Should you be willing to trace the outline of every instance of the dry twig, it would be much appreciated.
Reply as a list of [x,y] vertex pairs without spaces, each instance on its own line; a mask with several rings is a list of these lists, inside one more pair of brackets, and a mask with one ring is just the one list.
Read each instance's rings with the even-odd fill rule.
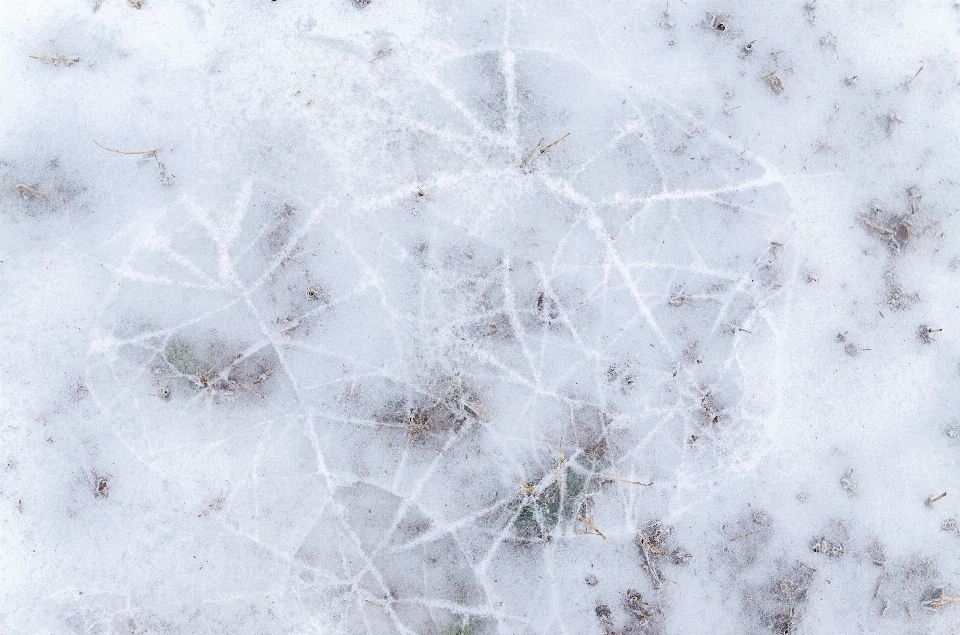
[[368,61],[371,63],[373,63],[384,58],[388,56],[392,53],[392,48],[385,51],[379,51],[377,57]]
[[20,184],[10,187],[11,191],[18,192],[22,194],[26,194],[30,195],[34,197],[41,198],[48,200],[51,198],[50,195],[45,194],[27,186]]
[[71,65],[78,62],[80,58],[76,57],[60,57],[38,56],[32,56],[31,54],[30,58],[41,61],[56,64],[62,64]]
[[911,78],[908,83],[908,86],[912,84],[917,77],[924,68],[924,67],[923,63],[920,68],[918,70]]
[[645,486],[651,486],[653,483],[644,483],[630,480],[618,477],[610,476],[600,476],[599,478],[602,480],[616,481],[634,485]]

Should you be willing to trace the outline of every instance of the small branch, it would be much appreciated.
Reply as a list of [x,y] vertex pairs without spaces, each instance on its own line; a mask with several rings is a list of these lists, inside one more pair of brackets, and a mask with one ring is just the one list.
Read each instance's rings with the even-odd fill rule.
[[926,502],[926,506],[931,506],[938,501],[947,496],[947,492],[943,492],[943,493],[934,497],[930,497]]
[[544,153],[548,150],[555,146],[566,138],[571,134],[567,133],[560,138],[541,149],[540,150],[540,154]]

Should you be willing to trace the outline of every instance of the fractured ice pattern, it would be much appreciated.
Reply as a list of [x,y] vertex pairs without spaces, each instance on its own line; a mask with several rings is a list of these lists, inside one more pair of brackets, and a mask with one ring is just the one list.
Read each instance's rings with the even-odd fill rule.
[[[951,485],[956,479],[957,323],[956,156],[920,120],[956,139],[957,124],[932,113],[957,94],[954,59],[945,53],[908,84],[839,52],[855,18],[800,2],[761,14],[677,2],[665,7],[495,4],[263,3],[240,8],[202,1],[167,8],[146,0],[140,5],[68,3],[7,46],[19,56],[4,73],[27,87],[15,104],[49,104],[36,118],[6,110],[6,122],[20,122],[1,158],[5,344],[3,526],[12,546],[2,563],[17,579],[4,585],[2,633],[269,633],[274,632],[454,634],[757,632],[945,632],[955,622],[958,543]],[[81,58],[68,66],[30,59],[65,47]],[[796,31],[771,42],[781,18]]]

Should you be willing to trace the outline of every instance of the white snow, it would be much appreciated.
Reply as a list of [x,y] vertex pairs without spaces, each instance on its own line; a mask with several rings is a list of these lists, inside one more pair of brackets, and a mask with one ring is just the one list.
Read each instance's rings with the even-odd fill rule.
[[960,7],[954,1],[621,2],[254,1],[63,0],[37,4],[5,0],[0,7],[0,595],[0,634],[398,633],[423,635],[853,633],[948,633],[960,626],[960,180]]

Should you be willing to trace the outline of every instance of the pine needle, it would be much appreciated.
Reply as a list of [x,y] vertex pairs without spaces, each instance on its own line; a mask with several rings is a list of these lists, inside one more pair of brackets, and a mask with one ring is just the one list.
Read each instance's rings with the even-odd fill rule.
[[567,133],[555,141],[541,149],[540,150],[540,154],[544,153],[548,150],[555,146],[566,138],[571,134]]
[[535,153],[542,143],[544,139],[542,136],[536,147],[527,154],[519,165],[518,168],[523,168],[524,166]]
[[912,84],[917,77],[924,68],[924,65],[921,65],[921,66],[918,70],[912,77],[909,81],[907,85],[912,85]]

